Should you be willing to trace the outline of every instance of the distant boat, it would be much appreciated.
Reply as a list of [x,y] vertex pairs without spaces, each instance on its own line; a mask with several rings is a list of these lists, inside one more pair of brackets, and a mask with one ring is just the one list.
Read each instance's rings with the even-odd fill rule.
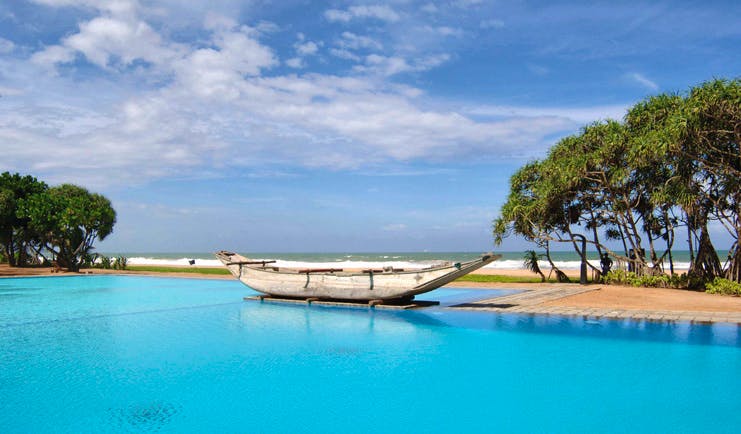
[[348,272],[338,269],[329,268],[321,269],[288,269],[271,266],[277,261],[271,260],[253,260],[232,252],[220,251],[215,255],[242,283],[255,290],[274,297],[297,298],[327,300],[348,300],[359,301],[382,300],[410,300],[416,295],[436,289],[500,258],[502,255],[484,254],[480,258],[467,262],[447,263],[423,269],[406,270],[389,267]]

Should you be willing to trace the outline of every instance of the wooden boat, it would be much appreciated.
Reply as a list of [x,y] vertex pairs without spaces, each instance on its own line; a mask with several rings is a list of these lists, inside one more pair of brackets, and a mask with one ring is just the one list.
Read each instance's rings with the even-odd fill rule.
[[272,266],[276,261],[253,260],[232,252],[220,251],[215,255],[242,283],[255,290],[274,297],[367,301],[372,300],[410,300],[416,295],[433,290],[486,265],[501,257],[490,253],[472,261],[456,263],[447,263],[423,269],[407,270],[394,269],[390,267],[352,272],[346,272],[340,269],[286,269]]

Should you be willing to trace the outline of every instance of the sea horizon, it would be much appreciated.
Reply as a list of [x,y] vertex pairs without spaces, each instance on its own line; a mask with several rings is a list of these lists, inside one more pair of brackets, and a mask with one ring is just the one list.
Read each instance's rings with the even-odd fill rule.
[[[368,252],[240,252],[238,252],[253,259],[266,259],[277,260],[278,266],[291,267],[316,267],[371,268],[383,265],[398,268],[423,268],[441,262],[449,261],[454,262],[470,260],[479,256],[484,252],[394,252],[390,251]],[[130,265],[191,266],[189,261],[194,260],[196,266],[222,266],[212,252],[155,252],[111,251],[98,253],[107,256],[121,256],[126,257]],[[524,251],[492,251],[503,256],[502,258],[486,266],[489,269],[514,270],[524,269],[523,260]],[[551,251],[551,258],[557,267],[566,270],[580,268],[580,257],[573,251]],[[685,269],[689,267],[689,250],[673,251],[674,269]],[[599,258],[596,252],[589,252],[587,256],[590,263],[599,267]],[[727,251],[718,250],[719,256],[722,262],[727,255]],[[542,268],[548,268],[547,258],[543,257],[540,262]],[[668,269],[669,264],[667,258],[664,263]]]

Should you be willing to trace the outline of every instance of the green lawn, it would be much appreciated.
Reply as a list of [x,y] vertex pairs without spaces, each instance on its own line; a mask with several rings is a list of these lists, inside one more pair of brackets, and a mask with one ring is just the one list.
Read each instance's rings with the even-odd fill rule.
[[540,283],[541,279],[538,277],[524,277],[500,275],[469,274],[455,280],[459,282],[475,282],[498,283]]
[[228,275],[231,273],[225,268],[214,268],[192,267],[181,267],[159,266],[154,266],[137,265],[133,266],[127,266],[126,270],[137,271],[169,273],[187,273],[213,275]]

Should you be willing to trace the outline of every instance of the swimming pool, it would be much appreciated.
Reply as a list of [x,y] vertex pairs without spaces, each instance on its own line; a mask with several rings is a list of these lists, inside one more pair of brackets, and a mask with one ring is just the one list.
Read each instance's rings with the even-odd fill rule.
[[[593,321],[430,309],[402,312],[357,308],[281,305],[241,301],[250,291],[236,281],[109,276],[0,279],[0,432],[492,432],[640,431],[645,432],[734,432],[741,424],[738,400],[741,390],[741,334],[738,327],[618,321]],[[461,302],[476,296],[477,292],[444,288],[421,298]]]

